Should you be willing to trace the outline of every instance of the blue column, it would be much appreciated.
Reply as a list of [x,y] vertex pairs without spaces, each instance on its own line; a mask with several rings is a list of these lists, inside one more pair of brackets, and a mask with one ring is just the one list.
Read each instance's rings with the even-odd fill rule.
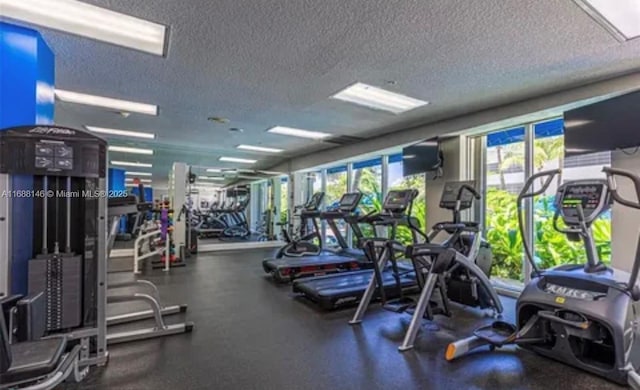
[[[10,24],[0,22],[0,131],[14,126],[40,124],[52,124],[54,113],[54,54],[37,31]],[[23,294],[27,292],[28,261],[34,256],[33,244],[33,199],[15,198],[12,201],[12,226],[11,293]],[[12,183],[13,190],[33,189],[33,176],[14,175]]]
[[[113,168],[108,168],[108,189],[110,193],[115,192],[124,191],[126,190],[125,181],[125,170],[121,169]],[[124,233],[127,228],[127,217],[123,216],[120,222],[119,233]]]

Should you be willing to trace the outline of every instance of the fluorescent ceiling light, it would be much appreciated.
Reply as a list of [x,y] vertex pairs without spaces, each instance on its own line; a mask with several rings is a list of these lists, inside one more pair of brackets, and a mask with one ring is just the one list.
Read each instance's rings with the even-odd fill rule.
[[86,129],[92,132],[110,135],[119,136],[150,139],[155,139],[155,134],[151,133],[146,133],[127,130],[123,130],[106,128],[91,126],[85,126]]
[[[105,97],[86,94],[64,90],[56,89],[55,94],[58,100],[65,102],[100,107],[122,112],[132,113],[132,112],[149,115],[156,116],[158,115],[158,107],[154,105],[123,100]],[[0,3],[4,0],[0,0]]]
[[331,98],[352,103],[370,108],[391,112],[395,114],[399,114],[428,104],[428,102],[416,99],[362,83],[356,83],[333,95]]
[[[142,183],[146,183],[147,184],[152,183],[152,180],[150,179],[140,179],[138,180]],[[131,178],[127,178],[125,181],[129,183],[133,182],[135,180]]]
[[640,1],[636,0],[574,0],[579,6],[614,36],[621,41],[625,41],[640,37]]
[[274,134],[284,135],[304,138],[315,139],[321,139],[326,138],[331,136],[331,134],[320,132],[293,128],[281,126],[276,126],[267,130],[267,131]]
[[219,161],[226,162],[232,162],[241,163],[252,164],[257,162],[257,160],[247,159],[231,157],[221,157],[220,156]]
[[166,26],[75,0],[0,0],[0,15],[56,30],[142,51],[161,56],[165,54]]
[[121,161],[116,161],[112,160],[111,163],[113,165],[125,166],[136,167],[152,168],[152,164],[146,163],[133,162]]
[[213,168],[209,168],[205,170],[207,171],[205,172],[214,173],[220,173],[221,171],[221,169]]
[[198,179],[202,180],[206,180],[221,181],[225,180],[225,178],[223,177],[215,177],[203,176],[199,176]]
[[108,151],[115,152],[119,152],[136,154],[153,155],[153,150],[149,149],[136,148],[132,147],[127,147],[110,145],[109,147],[108,145]]
[[132,176],[152,176],[152,173],[144,172],[139,172],[127,171],[126,170],[125,175]]
[[238,145],[237,147],[238,149],[254,151],[272,153],[280,153],[284,151],[282,149],[263,147],[259,146],[245,145]]

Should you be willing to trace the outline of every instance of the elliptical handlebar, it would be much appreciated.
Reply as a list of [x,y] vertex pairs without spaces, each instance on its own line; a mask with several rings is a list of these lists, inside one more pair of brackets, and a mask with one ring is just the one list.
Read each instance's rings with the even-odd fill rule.
[[461,200],[465,190],[469,192],[473,195],[476,200],[478,200],[481,198],[481,194],[477,192],[477,190],[472,186],[467,184],[463,184],[460,188],[457,197],[457,201]]
[[[533,197],[543,194],[547,190],[551,183],[554,177],[561,173],[561,169],[555,169],[551,170],[539,172],[529,177],[518,196],[518,205],[520,205],[522,199]],[[547,177],[547,178],[540,189],[531,192],[529,191],[533,186],[536,180],[543,177]]]
[[[614,200],[622,205],[636,209],[640,209],[640,177],[630,171],[607,167],[603,167],[603,171],[606,175],[610,192]],[[638,202],[634,202],[630,200],[623,198],[618,192],[615,176],[621,176],[629,179],[633,182]]]
[[[527,259],[531,265],[534,272],[539,275],[540,271],[535,263],[531,249],[531,246],[527,238],[522,210],[523,210],[522,201],[525,199],[534,197],[543,194],[551,184],[554,178],[561,173],[561,169],[556,169],[539,172],[529,177],[525,183],[517,198],[517,208],[519,231],[522,239],[523,247]],[[546,179],[539,190],[533,190],[533,187],[535,180],[546,177]],[[554,226],[557,221],[557,216],[554,219]]]
[[[625,206],[640,210],[640,177],[630,171],[607,167],[603,167],[603,171],[606,175],[610,193],[615,201]],[[631,296],[635,301],[640,300],[640,290],[636,288],[636,283],[638,275],[640,271],[640,238],[637,244],[636,254],[627,288]],[[617,184],[615,180],[615,176],[621,176],[630,179],[634,184],[636,195],[639,202],[634,202],[624,198],[618,193]]]

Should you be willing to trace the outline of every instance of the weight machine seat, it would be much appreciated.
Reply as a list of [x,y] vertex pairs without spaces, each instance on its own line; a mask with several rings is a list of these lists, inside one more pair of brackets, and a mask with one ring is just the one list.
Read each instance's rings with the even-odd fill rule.
[[50,374],[57,368],[65,351],[66,345],[66,339],[62,337],[57,338],[46,339],[30,342],[21,342],[10,346],[12,359],[11,364],[8,370],[0,375],[0,383],[15,383],[27,381]]

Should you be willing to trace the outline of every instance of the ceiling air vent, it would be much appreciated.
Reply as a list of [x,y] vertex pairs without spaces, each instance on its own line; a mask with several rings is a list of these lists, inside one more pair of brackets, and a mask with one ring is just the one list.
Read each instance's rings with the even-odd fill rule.
[[324,143],[329,143],[337,145],[348,145],[360,142],[364,140],[364,138],[348,136],[333,136],[335,137],[330,137],[323,140]]

